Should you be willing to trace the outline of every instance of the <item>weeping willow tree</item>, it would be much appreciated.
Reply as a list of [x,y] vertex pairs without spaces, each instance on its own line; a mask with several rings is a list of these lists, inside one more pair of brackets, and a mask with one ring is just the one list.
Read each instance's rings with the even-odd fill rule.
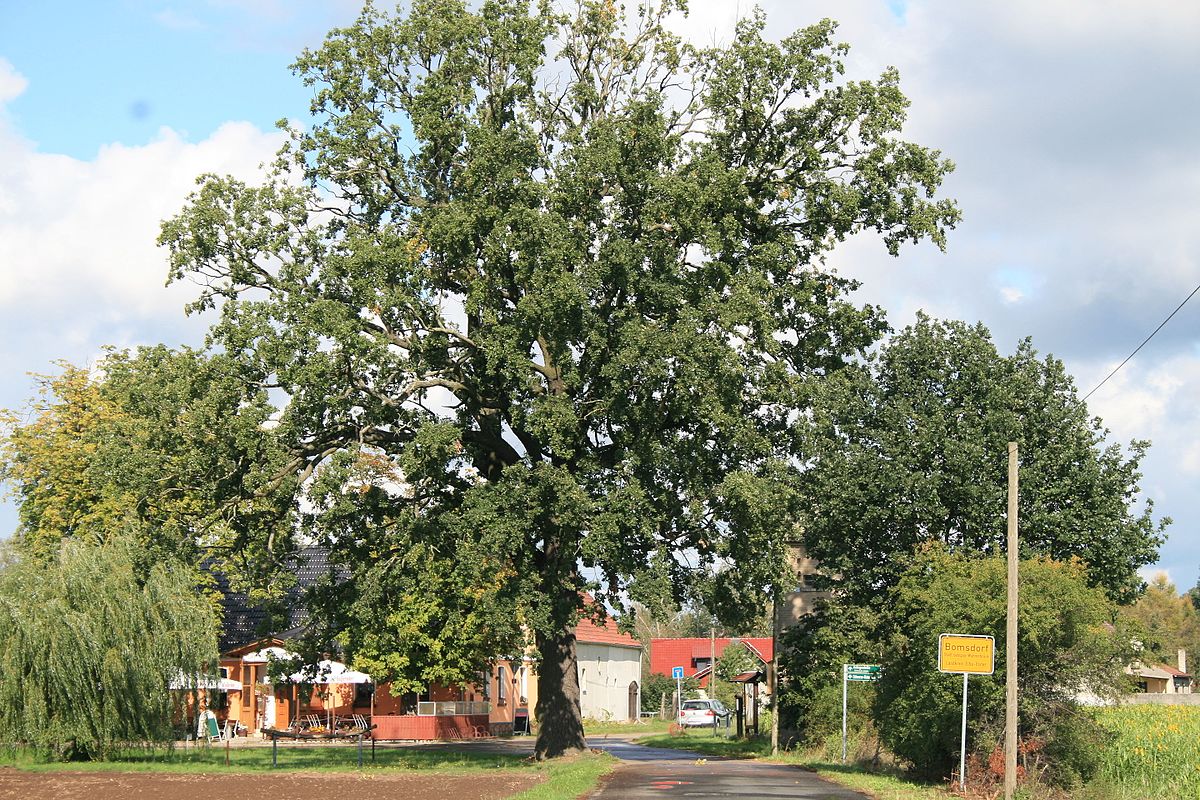
[[102,759],[124,744],[169,741],[172,733],[172,696],[167,684],[180,675],[193,675],[211,669],[217,659],[216,626],[212,608],[197,595],[195,570],[181,563],[164,562],[139,571],[132,542],[120,540],[97,546],[75,541],[64,542],[56,559],[17,560],[0,568],[0,738],[55,758]]

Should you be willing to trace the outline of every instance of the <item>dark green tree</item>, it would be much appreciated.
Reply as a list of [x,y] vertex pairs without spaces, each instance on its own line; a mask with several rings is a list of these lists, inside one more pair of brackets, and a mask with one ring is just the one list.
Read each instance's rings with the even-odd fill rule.
[[1131,441],[1127,455],[1078,399],[1073,381],[1054,357],[1040,358],[1027,339],[1010,356],[999,355],[985,327],[922,318],[889,341],[867,368],[843,371],[822,385],[815,407],[810,469],[805,473],[804,492],[810,512],[804,533],[808,550],[856,603],[879,604],[907,567],[912,554],[922,543],[937,542],[956,552],[982,557],[1004,552],[1008,441],[1020,445],[1020,535],[1023,556],[1044,555],[1062,561],[1078,558],[1086,565],[1089,581],[1123,602],[1133,599],[1142,585],[1136,570],[1155,560],[1168,520],[1154,521],[1152,500],[1139,506],[1139,466],[1149,443]]
[[731,641],[718,655],[710,681],[710,696],[720,700],[732,710],[734,706],[735,699],[741,691],[743,685],[734,683],[733,679],[744,673],[758,670],[762,665],[755,657],[750,654],[745,645]]
[[[678,600],[691,593],[730,622],[759,610],[783,567],[798,453],[792,424],[819,380],[873,343],[884,326],[878,311],[846,299],[855,284],[823,266],[829,251],[853,232],[876,230],[893,255],[904,242],[943,241],[959,212],[934,194],[951,165],[936,152],[898,139],[907,105],[893,69],[873,81],[846,81],[831,21],[768,42],[760,12],[741,20],[728,46],[701,50],[684,44],[663,26],[683,0],[651,0],[630,13],[611,0],[583,0],[564,13],[530,0],[419,0],[392,17],[372,9],[299,59],[295,69],[314,90],[312,127],[296,131],[262,186],[207,175],[183,212],[162,227],[174,277],[206,285],[195,308],[220,307],[212,341],[264,385],[276,386],[288,397],[277,432],[295,458],[289,476],[306,480],[316,528],[353,579],[332,591],[323,614],[359,664],[396,685],[467,681],[487,658],[520,650],[529,631],[539,652],[538,757],[583,748],[573,631],[587,589],[615,609],[630,578],[653,568],[667,571]],[[737,564],[698,590],[690,584],[717,564]]]
[[[937,637],[943,633],[993,635],[996,641],[995,675],[972,677],[969,692],[969,748],[985,761],[1003,737],[1005,670],[1004,643],[1007,569],[1005,560],[947,553],[941,545],[931,544],[918,553],[891,594],[874,716],[886,746],[926,776],[942,778],[957,764],[961,716],[962,675],[937,672]],[[1100,588],[1088,587],[1085,567],[1078,562],[1067,564],[1038,558],[1020,563],[1019,657],[1019,738],[1039,742],[1050,764],[1050,780],[1068,785],[1089,777],[1097,767],[1104,736],[1090,716],[1080,713],[1074,698],[1081,692],[1111,697],[1126,681],[1122,669],[1133,655],[1129,637],[1113,624],[1117,609]]]
[[[804,617],[781,634],[779,652],[779,704],[781,728],[795,730],[800,742],[815,747],[837,732],[840,748],[842,669],[844,664],[857,663],[879,664],[883,648],[879,641],[880,611],[848,602],[845,598],[829,598],[814,613]],[[869,700],[874,695],[870,684],[855,687],[848,697],[851,727],[857,736],[870,723]]]
[[67,539],[52,559],[18,559],[0,567],[0,724],[5,742],[28,746],[47,755],[62,758],[103,758],[120,746],[172,740],[172,681],[186,686],[190,676],[212,675],[217,661],[216,619],[197,591],[199,576],[195,570],[170,561],[143,568],[141,546],[132,539],[117,537],[101,545]]

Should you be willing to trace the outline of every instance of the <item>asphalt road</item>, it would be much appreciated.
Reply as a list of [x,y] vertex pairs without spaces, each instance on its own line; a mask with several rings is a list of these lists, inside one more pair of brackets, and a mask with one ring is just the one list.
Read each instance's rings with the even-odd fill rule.
[[795,767],[707,757],[692,752],[646,747],[621,740],[596,738],[588,741],[591,746],[608,752],[624,762],[591,798],[595,800],[643,800],[647,798],[686,798],[690,800],[709,798],[789,798],[796,800],[866,800],[866,796],[823,780],[812,773]]

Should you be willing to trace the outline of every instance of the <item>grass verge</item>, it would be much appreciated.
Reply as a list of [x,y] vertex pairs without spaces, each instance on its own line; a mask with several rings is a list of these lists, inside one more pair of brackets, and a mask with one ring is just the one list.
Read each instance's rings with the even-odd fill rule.
[[[178,773],[251,772],[333,772],[357,770],[357,750],[352,747],[279,747],[277,767],[272,767],[271,747],[239,747],[229,749],[229,767],[225,764],[226,750],[219,746],[187,748],[126,750],[108,761],[50,762],[39,760],[28,754],[8,752],[0,755],[0,765],[36,772],[70,771],[171,772]],[[528,763],[518,755],[476,753],[430,748],[377,748],[374,764],[369,749],[364,749],[364,771],[403,770],[462,773],[507,769],[528,768]]]
[[[123,752],[112,760],[100,762],[48,762],[39,760],[28,754],[11,751],[0,753],[0,765],[38,773],[69,771],[104,772],[144,772],[186,774],[320,772],[357,772],[357,749],[350,747],[281,747],[278,754],[279,767],[272,767],[270,747],[238,747],[229,750],[230,765],[225,766],[225,748],[200,746],[192,749],[135,749]],[[443,747],[425,749],[418,747],[377,748],[375,763],[371,763],[369,750],[364,751],[363,774],[397,771],[415,771],[427,774],[458,775],[502,771],[542,774],[545,780],[535,786],[514,796],[511,800],[574,800],[591,792],[601,777],[613,769],[618,761],[607,754],[589,753],[538,763],[517,755],[460,752]]]
[[612,756],[602,753],[588,753],[557,759],[536,766],[546,771],[547,776],[545,781],[515,796],[510,800],[575,800],[591,793],[601,778],[613,769],[619,763]]
[[753,758],[768,755],[770,747],[769,742],[761,739],[747,739],[725,738],[722,734],[714,737],[709,729],[703,729],[670,734],[658,734],[639,738],[637,742],[645,746],[687,750],[703,754],[733,758]]
[[856,765],[823,762],[799,755],[786,754],[770,760],[780,763],[793,763],[816,772],[821,777],[849,788],[864,792],[879,800],[948,800],[952,795],[941,785],[918,782],[899,774],[871,771]]
[[589,719],[584,719],[584,728],[587,735],[598,735],[616,733],[638,735],[649,735],[667,732],[671,721],[654,718],[649,718],[635,723],[615,721],[601,721]]

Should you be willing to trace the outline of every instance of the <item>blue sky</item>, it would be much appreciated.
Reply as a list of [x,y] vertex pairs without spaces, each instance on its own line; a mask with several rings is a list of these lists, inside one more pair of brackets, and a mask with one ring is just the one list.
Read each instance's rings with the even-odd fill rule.
[[325,30],[354,20],[353,4],[306,2],[161,3],[150,0],[115,0],[100,3],[51,0],[40,4],[7,0],[0,4],[0,52],[33,87],[8,105],[8,111],[42,152],[62,153],[80,159],[92,159],[103,144],[140,144],[152,140],[164,124],[196,141],[206,138],[224,121],[244,119],[266,130],[282,117],[297,117],[306,113],[308,92],[287,68],[303,47],[318,45]]
[[[771,31],[780,36],[821,17],[834,17],[851,46],[850,77],[873,77],[888,64],[897,66],[912,104],[906,136],[941,149],[959,165],[947,186],[966,216],[944,255],[924,245],[890,260],[870,238],[850,242],[831,259],[836,268],[863,281],[862,299],[883,304],[896,328],[911,322],[916,311],[988,324],[1004,351],[1028,334],[1040,350],[1063,358],[1085,392],[1122,359],[1200,280],[1200,63],[1200,6],[1163,0],[1012,0],[1001,5],[938,0],[769,0],[763,4]],[[50,372],[54,359],[90,363],[105,344],[200,343],[206,321],[182,316],[189,286],[164,287],[166,255],[153,245],[159,221],[179,210],[195,176],[208,170],[252,179],[282,140],[272,126],[280,118],[304,119],[309,93],[287,68],[303,47],[317,45],[328,28],[354,20],[357,3],[308,0],[112,0],[108,2],[0,0],[0,376],[0,407],[19,408],[34,392],[29,372]],[[1160,563],[1182,587],[1195,584],[1200,565],[1194,490],[1200,474],[1200,301],[1194,301],[1138,357],[1089,401],[1119,441],[1152,439],[1142,488],[1174,522]],[[701,43],[727,39],[736,14],[753,4],[695,0],[679,32]],[[0,504],[0,533],[15,527],[14,507]]]

